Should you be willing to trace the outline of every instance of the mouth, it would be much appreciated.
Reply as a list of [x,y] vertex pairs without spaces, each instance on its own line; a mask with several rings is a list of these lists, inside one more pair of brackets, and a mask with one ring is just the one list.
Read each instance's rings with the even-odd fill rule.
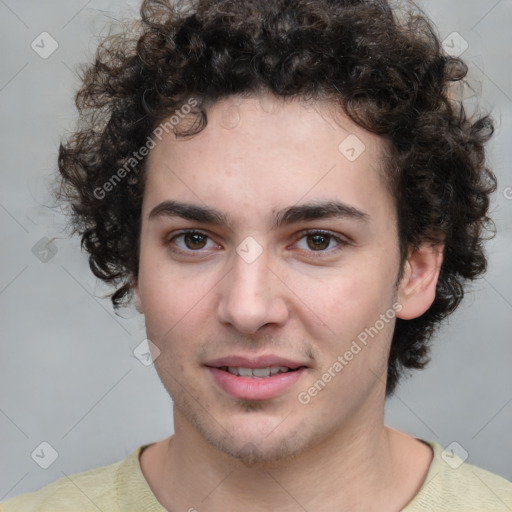
[[268,378],[280,374],[297,371],[301,368],[305,368],[305,366],[301,366],[297,368],[292,368],[284,366],[271,366],[260,368],[252,368],[228,366],[223,366],[218,368],[218,369],[240,377],[259,378]]
[[283,394],[301,378],[308,368],[305,364],[272,356],[262,357],[253,359],[232,356],[232,357],[212,361],[205,365],[209,371],[217,388],[230,397],[242,400],[267,400]]

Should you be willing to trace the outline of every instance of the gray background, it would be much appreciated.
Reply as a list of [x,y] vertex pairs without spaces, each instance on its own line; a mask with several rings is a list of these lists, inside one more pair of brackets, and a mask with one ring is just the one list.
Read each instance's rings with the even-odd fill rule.
[[[0,0],[0,39],[1,43],[0,100],[1,165],[0,214],[2,241],[0,256],[0,305],[1,325],[0,392],[0,501],[40,487],[66,475],[118,461],[141,444],[161,439],[172,432],[171,403],[152,366],[145,367],[132,352],[145,337],[143,319],[132,309],[115,316],[107,300],[99,298],[107,290],[93,277],[77,239],[65,238],[62,215],[43,206],[49,202],[46,188],[54,173],[58,143],[65,131],[72,129],[75,116],[73,93],[79,83],[74,72],[78,63],[89,60],[106,23],[124,10],[137,11],[137,2],[99,1]],[[474,286],[459,311],[446,324],[434,341],[433,359],[428,369],[405,381],[387,407],[387,423],[412,435],[438,442],[445,446],[456,440],[469,454],[468,461],[512,479],[512,373],[511,369],[512,287],[512,187],[511,161],[512,53],[512,0],[430,0],[421,3],[437,24],[442,40],[456,30],[470,45],[463,56],[470,63],[481,105],[491,110],[497,122],[497,133],[491,147],[490,162],[499,178],[499,189],[494,198],[493,213],[500,234],[488,245],[490,260],[488,275]],[[60,47],[44,60],[30,46],[43,30],[50,33]],[[59,454],[49,469],[42,469],[30,455],[46,440]],[[48,247],[58,250],[45,264],[36,249],[44,238],[58,237]]]

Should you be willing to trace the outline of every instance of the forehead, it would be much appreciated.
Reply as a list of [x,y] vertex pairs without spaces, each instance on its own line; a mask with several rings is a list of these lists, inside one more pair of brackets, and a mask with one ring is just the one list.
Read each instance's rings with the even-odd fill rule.
[[202,131],[190,137],[176,138],[172,133],[164,135],[151,152],[146,167],[145,213],[159,201],[176,198],[207,204],[222,202],[226,208],[242,207],[256,215],[303,201],[341,199],[361,210],[378,210],[382,203],[391,201],[384,176],[384,144],[381,138],[364,130],[342,114],[339,108],[328,102],[304,102],[298,99],[284,100],[267,94],[246,98],[233,96],[211,105],[207,110],[207,125]]

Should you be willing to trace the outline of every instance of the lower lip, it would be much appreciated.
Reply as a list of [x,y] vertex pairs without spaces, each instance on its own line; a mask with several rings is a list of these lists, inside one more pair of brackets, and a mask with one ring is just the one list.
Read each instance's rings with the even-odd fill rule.
[[303,368],[293,371],[286,372],[263,378],[238,376],[217,368],[208,367],[217,385],[226,393],[234,398],[246,400],[265,400],[273,398],[284,392],[288,388],[294,384],[301,376],[307,368]]

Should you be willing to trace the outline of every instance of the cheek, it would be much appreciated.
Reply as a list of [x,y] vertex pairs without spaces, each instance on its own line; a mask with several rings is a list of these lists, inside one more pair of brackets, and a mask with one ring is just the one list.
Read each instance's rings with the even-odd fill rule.
[[381,264],[377,264],[362,258],[361,264],[353,264],[332,270],[328,276],[306,276],[298,274],[290,277],[293,283],[293,288],[301,299],[307,305],[322,319],[335,325],[343,325],[344,329],[350,326],[357,326],[360,321],[366,321],[385,312],[393,295],[393,282],[391,278],[392,272],[383,272]]
[[[347,390],[354,393],[354,386],[361,385],[361,380],[371,385],[387,366],[387,356],[394,322],[390,321],[381,326],[380,316],[390,310],[394,299],[392,272],[382,273],[382,260],[373,262],[369,259],[359,266],[352,265],[338,271],[328,279],[316,280],[302,278],[303,300],[318,316],[325,326],[311,329],[309,333],[313,340],[317,340],[316,345],[321,356],[319,361],[322,373],[332,371],[336,376],[330,392],[324,394],[336,401],[340,397],[346,397]],[[338,356],[342,356],[343,369],[337,372],[333,366],[337,361]],[[329,379],[329,375],[324,376]]]
[[[148,338],[156,344],[161,352],[160,361],[154,362],[157,367],[159,362],[163,369],[188,358],[190,353],[197,349],[195,340],[205,327],[207,320],[212,318],[211,310],[208,299],[215,284],[204,278],[195,279],[188,276],[178,276],[175,268],[170,276],[169,269],[159,272],[156,267],[142,266],[139,275],[139,289],[144,312],[146,330]],[[179,371],[179,368],[173,367],[173,371]]]
[[138,280],[139,293],[147,327],[155,331],[159,331],[161,335],[169,329],[192,307],[194,298],[196,293],[192,285],[193,281],[187,280],[180,276],[179,269],[171,267],[168,263],[165,250],[160,247],[155,247],[143,239],[141,246]]
[[187,317],[194,308],[195,296],[192,291],[186,289],[182,289],[176,281],[171,284],[163,279],[151,277],[145,280],[141,280],[140,287],[141,300],[143,304],[146,327],[149,339],[154,339],[157,344],[164,342],[172,336],[175,331],[181,329]]

